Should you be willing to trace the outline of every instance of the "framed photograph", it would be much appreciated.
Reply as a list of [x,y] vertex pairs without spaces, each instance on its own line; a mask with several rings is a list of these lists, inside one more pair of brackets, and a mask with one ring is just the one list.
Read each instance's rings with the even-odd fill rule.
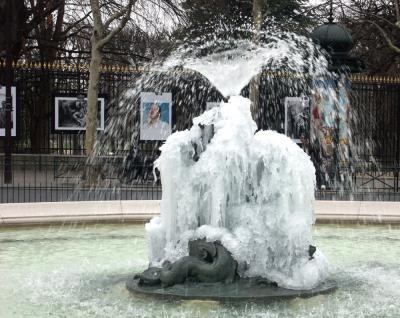
[[172,93],[163,93],[158,95],[152,92],[141,92],[140,115],[140,140],[166,140],[171,135],[172,129]]
[[[66,96],[54,96],[54,128],[55,132],[66,131],[86,131],[86,124],[85,120],[87,109],[87,98],[81,99],[76,98],[78,97]],[[105,126],[105,97],[98,97],[97,124],[97,130],[104,130]]]
[[285,135],[291,138],[295,143],[301,143],[301,137],[309,138],[310,122],[310,105],[308,97],[285,97]]
[[[0,91],[0,137],[5,137],[6,133],[6,111],[5,106],[3,103],[6,99],[6,88],[5,86],[1,86]],[[11,119],[12,123],[11,130],[11,135],[12,137],[16,137],[17,114],[17,110],[16,95],[17,91],[15,86],[11,87],[12,106]]]

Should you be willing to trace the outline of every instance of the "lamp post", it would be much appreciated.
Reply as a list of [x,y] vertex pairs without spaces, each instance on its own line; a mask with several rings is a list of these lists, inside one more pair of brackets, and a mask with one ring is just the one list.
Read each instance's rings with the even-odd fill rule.
[[[332,77],[325,79],[326,86],[335,91],[338,96],[344,91],[339,89],[340,85],[345,85],[347,78],[347,74],[351,72],[360,72],[363,67],[362,61],[355,57],[350,56],[349,53],[354,45],[353,39],[350,33],[345,29],[334,22],[333,11],[333,3],[331,0],[328,22],[315,28],[310,37],[323,48],[328,53],[329,63],[329,70],[333,72]],[[332,104],[333,114],[332,136],[333,155],[321,155],[321,160],[328,162],[329,157],[333,159],[333,167],[330,169],[334,182],[341,183],[342,177],[342,173],[339,165],[346,162],[349,164],[349,149],[345,149],[350,140],[342,140],[343,146],[341,145],[340,132],[341,121],[345,122],[345,119],[340,117],[340,113],[344,110],[340,108],[346,106],[339,103],[338,99]],[[331,183],[333,180],[325,180]],[[341,103],[345,102],[342,99]]]
[[315,28],[311,34],[311,38],[329,53],[329,67],[330,71],[341,73],[343,71],[355,73],[360,72],[363,68],[363,64],[361,60],[355,57],[350,56],[349,53],[354,45],[353,39],[350,33],[344,28],[340,26],[334,21],[333,12],[333,4],[331,0],[328,22]]

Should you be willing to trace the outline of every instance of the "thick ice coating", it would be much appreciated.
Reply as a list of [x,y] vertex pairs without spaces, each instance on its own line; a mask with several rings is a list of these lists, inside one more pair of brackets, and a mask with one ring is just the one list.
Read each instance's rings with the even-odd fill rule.
[[315,175],[314,167],[309,157],[298,146],[285,136],[272,131],[260,131],[255,133],[257,127],[250,114],[250,100],[235,95],[230,100],[194,119],[194,126],[189,130],[173,133],[161,148],[161,155],[156,164],[161,173],[163,192],[161,204],[161,216],[153,219],[145,226],[150,244],[150,261],[154,266],[166,260],[173,261],[187,254],[188,240],[205,237],[209,241],[219,240],[232,254],[239,264],[239,275],[247,277],[262,276],[276,282],[282,287],[294,289],[311,289],[327,278],[328,272],[327,262],[324,256],[318,249],[311,260],[308,251],[309,245],[313,245],[312,234]]

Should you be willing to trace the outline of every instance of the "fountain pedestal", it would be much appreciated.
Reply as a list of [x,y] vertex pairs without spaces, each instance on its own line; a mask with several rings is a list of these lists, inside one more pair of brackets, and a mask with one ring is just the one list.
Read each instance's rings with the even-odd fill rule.
[[242,300],[261,301],[269,301],[283,299],[289,299],[299,297],[305,298],[314,296],[320,294],[326,294],[337,290],[337,284],[331,280],[326,281],[314,288],[309,290],[292,290],[279,287],[268,284],[258,283],[252,279],[246,278],[242,278],[232,283],[205,283],[187,282],[183,284],[178,284],[170,287],[164,288],[160,286],[143,286],[139,285],[139,279],[131,278],[126,285],[128,290],[134,293],[139,293],[164,298],[195,299],[226,301]]
[[[324,294],[335,290],[337,286],[334,281],[326,281],[309,290],[297,290],[281,288],[274,282],[262,277],[243,278],[238,276],[237,268],[238,264],[227,249],[219,242],[208,242],[204,239],[189,242],[189,256],[185,256],[173,263],[168,263],[161,267],[151,267],[129,280],[126,285],[129,291],[162,297],[189,299],[209,299],[222,301],[237,300],[270,300],[300,297],[309,297],[319,294]],[[315,253],[315,247],[309,246],[310,261]]]

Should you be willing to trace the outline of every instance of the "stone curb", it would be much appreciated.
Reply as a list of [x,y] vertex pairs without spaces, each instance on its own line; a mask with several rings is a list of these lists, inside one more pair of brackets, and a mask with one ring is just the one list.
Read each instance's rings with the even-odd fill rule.
[[[135,200],[131,201],[94,201],[72,202],[52,202],[38,203],[0,204],[0,226],[29,225],[39,224],[103,222],[129,222],[144,223],[149,221],[153,217],[159,215],[160,207],[160,201],[152,200]],[[400,224],[400,202],[350,201],[316,201],[315,206],[316,223],[347,223],[370,224]]]

